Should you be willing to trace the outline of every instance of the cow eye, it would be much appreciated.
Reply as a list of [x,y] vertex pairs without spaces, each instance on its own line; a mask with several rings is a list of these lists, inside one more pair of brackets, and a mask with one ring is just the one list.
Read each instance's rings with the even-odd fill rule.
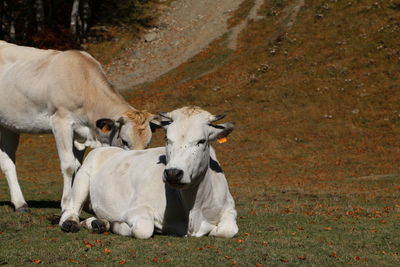
[[205,139],[201,139],[203,140],[198,141],[197,145],[203,144],[207,141]]
[[128,142],[121,138],[121,139],[123,146],[129,147],[129,146]]

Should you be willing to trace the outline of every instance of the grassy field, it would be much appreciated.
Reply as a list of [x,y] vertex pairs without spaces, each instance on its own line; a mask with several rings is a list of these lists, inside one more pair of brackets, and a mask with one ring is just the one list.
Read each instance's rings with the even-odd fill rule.
[[[15,214],[9,204],[8,188],[5,179],[0,179],[0,265],[18,266],[39,264],[55,266],[75,265],[102,266],[124,265],[131,266],[160,265],[171,266],[275,266],[288,265],[327,266],[352,264],[363,266],[397,266],[400,261],[400,170],[400,79],[400,1],[359,0],[308,0],[300,12],[295,23],[288,33],[282,32],[282,21],[286,8],[293,2],[284,0],[267,0],[260,13],[265,19],[250,23],[240,37],[238,52],[226,49],[227,35],[223,37],[185,64],[154,82],[123,93],[133,106],[151,111],[169,111],[184,105],[198,105],[211,112],[228,114],[226,120],[236,121],[237,127],[225,144],[214,144],[237,205],[239,233],[234,239],[200,238],[179,238],[156,235],[149,240],[137,240],[111,234],[99,235],[83,230],[75,234],[67,234],[51,223],[51,217],[58,214],[62,184],[54,142],[51,136],[23,136],[17,157],[20,181],[26,198],[32,209],[32,214]],[[163,134],[158,131],[151,146],[162,145]],[[249,10],[245,3],[240,7]]]

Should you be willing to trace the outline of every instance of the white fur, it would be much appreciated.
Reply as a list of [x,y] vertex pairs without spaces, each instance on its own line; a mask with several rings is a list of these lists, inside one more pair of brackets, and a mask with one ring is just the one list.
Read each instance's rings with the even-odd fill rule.
[[[126,151],[115,147],[97,148],[90,153],[77,174],[77,180],[72,189],[72,200],[61,217],[60,227],[72,221],[76,226],[79,222],[79,215],[85,202],[90,195],[91,207],[96,217],[109,222],[111,231],[121,235],[127,235],[139,238],[150,238],[154,231],[183,236],[187,235],[198,237],[208,235],[231,238],[238,232],[235,204],[230,193],[225,175],[220,168],[214,150],[208,143],[216,130],[209,125],[205,115],[210,114],[203,111],[196,115],[191,115],[178,119],[168,126],[167,135],[168,143],[167,148],[161,147],[138,151]],[[184,168],[186,173],[181,185],[173,187],[164,181],[164,170],[170,166]],[[208,141],[202,146],[198,146],[197,141],[204,138]],[[217,167],[209,164],[211,159]],[[175,111],[176,116],[183,109]],[[194,134],[193,129],[199,130]],[[84,226],[89,224],[83,221]]]
[[[64,209],[69,198],[72,178],[79,167],[86,147],[95,147],[101,144],[123,145],[114,140],[110,143],[106,136],[101,139],[96,128],[96,120],[103,118],[108,118],[115,121],[128,112],[135,111],[119,94],[110,87],[98,62],[86,53],[77,51],[66,51],[44,50],[27,47],[19,46],[0,41],[0,166],[6,177],[10,188],[11,200],[17,210],[26,206],[26,202],[18,183],[15,166],[15,153],[18,146],[19,133],[53,133],[56,141],[64,183],[64,187],[61,205]],[[120,128],[118,137],[123,135],[132,148],[143,149],[149,142],[151,135],[150,128],[141,129],[141,133],[146,133],[140,139],[132,129],[137,126],[132,122],[127,120]]]

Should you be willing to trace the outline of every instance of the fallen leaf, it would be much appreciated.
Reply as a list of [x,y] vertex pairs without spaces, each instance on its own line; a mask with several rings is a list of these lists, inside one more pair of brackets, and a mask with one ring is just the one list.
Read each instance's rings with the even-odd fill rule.
[[111,253],[111,250],[107,248],[104,248],[104,253],[108,254]]
[[156,257],[151,260],[151,261],[155,263],[159,262],[158,261],[158,257],[157,259]]
[[232,265],[236,265],[236,262],[235,261],[231,261],[230,264]]
[[95,245],[86,240],[83,240],[83,242],[85,246],[85,247],[90,248],[91,248]]
[[230,259],[232,258],[229,256],[224,256],[225,258],[229,260]]
[[322,229],[327,230],[329,231],[332,230],[332,227],[325,227]]
[[286,263],[290,261],[286,259],[285,259],[280,259],[281,262],[285,262]]
[[244,235],[246,236],[250,236],[250,233],[245,232]]
[[298,256],[297,258],[300,260],[305,260],[307,258],[304,256]]
[[42,261],[39,259],[32,259],[31,261],[36,264],[40,264]]
[[354,256],[354,260],[359,261],[360,259],[360,257],[358,256]]
[[239,243],[243,243],[245,241],[242,239],[237,239],[238,244]]
[[100,240],[96,240],[94,241],[98,244],[101,244],[103,242]]
[[378,231],[375,229],[371,229],[370,232],[376,233]]
[[263,267],[264,265],[265,264],[258,263],[254,264],[259,267]]
[[297,227],[298,230],[303,231],[304,229],[304,227]]
[[78,261],[74,259],[70,258],[68,258],[67,261],[73,263],[78,263]]
[[122,260],[117,263],[120,265],[122,265],[127,263],[127,260]]

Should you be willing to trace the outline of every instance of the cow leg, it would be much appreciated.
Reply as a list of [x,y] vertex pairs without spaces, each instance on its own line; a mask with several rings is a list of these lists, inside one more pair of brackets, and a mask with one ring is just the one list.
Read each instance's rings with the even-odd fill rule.
[[[86,149],[80,150],[79,150],[73,146],[73,153],[76,160],[78,161],[80,167],[82,165],[84,156]],[[74,181],[76,177],[75,178],[76,171],[73,175],[72,180],[72,186],[74,182]]]
[[11,201],[14,206],[16,211],[21,212],[28,212],[30,211],[26,202],[24,198],[17,178],[15,162],[16,162],[16,152],[19,142],[19,134],[11,131],[0,126],[0,167],[6,177],[9,187],[11,197]]
[[61,205],[62,211],[64,211],[70,198],[71,192],[72,182],[72,178],[75,173],[80,166],[79,161],[75,157],[73,151],[73,135],[72,120],[67,117],[69,116],[61,116],[57,114],[51,118],[51,124],[53,133],[55,138],[61,166],[61,170],[64,180],[63,193],[61,201]]
[[90,166],[85,167],[87,168],[82,168],[80,172],[77,173],[76,178],[77,178],[72,188],[70,201],[68,201],[62,214],[59,224],[62,230],[66,232],[75,232],[79,231],[80,227],[79,222],[79,216],[81,212],[83,207],[89,198],[89,185],[90,181],[89,170]]
[[234,209],[230,209],[225,211],[221,217],[220,221],[217,226],[211,231],[209,235],[212,236],[227,238],[231,238],[236,235],[238,231],[238,227],[236,221],[236,212]]
[[140,207],[138,208],[134,208],[130,210],[129,210],[127,214],[131,215],[133,215],[128,217],[127,223],[131,226],[131,236],[132,234],[135,238],[142,239],[147,239],[151,237],[153,235],[154,231],[154,217],[152,216],[151,209],[144,207]]
[[99,234],[106,232],[110,230],[110,224],[107,220],[103,219],[98,219],[94,217],[91,217],[81,222],[81,226],[87,229],[95,232]]
[[132,230],[130,226],[127,223],[123,222],[112,222],[111,225],[111,232],[112,232],[119,235],[126,236],[132,236]]

